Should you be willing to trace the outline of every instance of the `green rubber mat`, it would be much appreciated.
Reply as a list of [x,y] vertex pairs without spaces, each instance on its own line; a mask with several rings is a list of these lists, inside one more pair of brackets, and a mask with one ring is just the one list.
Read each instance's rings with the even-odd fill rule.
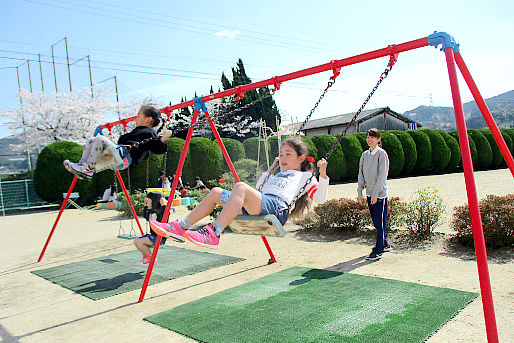
[[[65,288],[72,290],[89,298],[97,300],[141,288],[148,268],[135,265],[141,258],[141,253],[136,250],[73,263],[31,272]],[[213,268],[238,262],[245,259],[228,256],[190,250],[171,246],[159,249],[157,260],[153,269],[149,285],[157,284],[162,282],[207,270]]]
[[374,342],[422,342],[475,298],[478,294],[445,288],[434,287],[399,281],[309,268],[293,267],[282,271],[148,317],[145,320],[202,342],[246,342]]

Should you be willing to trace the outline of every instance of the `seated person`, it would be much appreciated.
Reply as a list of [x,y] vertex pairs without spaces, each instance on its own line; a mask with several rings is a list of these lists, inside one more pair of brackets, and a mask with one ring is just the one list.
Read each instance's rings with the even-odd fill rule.
[[102,197],[102,202],[111,202],[117,199],[117,186],[118,185],[114,184],[112,185],[106,189],[105,189],[104,193]]
[[180,191],[180,197],[182,198],[186,197],[187,194],[190,190],[189,184],[187,183],[185,183],[183,188]]
[[197,176],[196,178],[195,176],[196,185],[192,188],[195,189],[200,189],[200,187],[205,187],[205,185],[201,180],[199,176]]
[[209,190],[205,185],[202,185],[197,188],[203,193],[208,193],[210,192],[210,188]]
[[[144,206],[143,214],[144,218],[148,221],[154,220],[161,221],[165,210],[166,201],[159,192],[150,192],[144,200],[145,208]],[[156,233],[151,228],[149,233],[134,240],[134,244],[138,250],[142,253],[143,258],[136,264],[142,266],[148,266],[151,259],[151,252],[150,247],[154,245],[157,237]],[[165,238],[161,240],[161,247],[165,245],[166,240]]]

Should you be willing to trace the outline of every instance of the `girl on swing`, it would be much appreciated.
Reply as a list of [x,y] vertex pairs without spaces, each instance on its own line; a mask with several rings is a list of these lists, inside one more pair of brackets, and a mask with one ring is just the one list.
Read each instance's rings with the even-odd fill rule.
[[[183,241],[188,240],[197,245],[214,249],[218,247],[221,233],[237,215],[242,214],[258,215],[275,214],[283,226],[289,215],[300,216],[309,207],[311,199],[321,204],[327,200],[329,180],[326,171],[328,163],[324,158],[317,162],[320,175],[319,183],[313,175],[313,157],[307,157],[308,151],[306,143],[299,138],[289,138],[282,143],[279,156],[268,170],[258,179],[257,188],[263,185],[263,193],[242,182],[237,183],[231,192],[215,186],[204,199],[184,218],[168,223],[161,223],[157,221],[151,221],[150,225],[155,232],[164,237],[173,237]],[[211,213],[217,205],[222,205],[223,209],[215,221],[197,231],[187,230],[194,224]],[[270,178],[270,174],[276,167],[279,162],[282,171],[276,175]],[[298,201],[290,209],[289,206],[297,194]]]
[[79,178],[91,179],[95,171],[99,171],[106,168],[97,168],[96,166],[100,156],[104,150],[109,149],[116,152],[120,155],[113,158],[121,163],[116,166],[111,167],[115,170],[125,169],[130,166],[134,167],[149,156],[149,151],[156,154],[164,154],[167,150],[167,141],[173,133],[169,130],[165,130],[161,137],[157,135],[163,123],[159,109],[151,106],[142,106],[139,111],[135,120],[136,128],[129,132],[119,137],[117,146],[103,135],[99,135],[88,140],[84,149],[80,161],[76,163],[65,160],[63,162],[64,167]]

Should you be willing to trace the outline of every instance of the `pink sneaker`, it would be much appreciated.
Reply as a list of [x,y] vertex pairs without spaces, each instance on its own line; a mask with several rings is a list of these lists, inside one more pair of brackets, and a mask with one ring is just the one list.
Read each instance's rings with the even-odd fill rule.
[[219,244],[220,238],[216,236],[215,231],[211,224],[208,224],[201,229],[197,231],[185,230],[184,237],[193,243],[201,246],[213,249],[217,249]]
[[177,239],[181,241],[186,241],[183,235],[186,230],[179,225],[177,220],[175,220],[170,223],[163,223],[153,220],[155,221],[150,221],[150,226],[153,230],[157,234],[163,237],[169,238],[173,238]]
[[151,256],[146,256],[141,259],[141,260],[136,263],[139,266],[143,266],[148,267],[151,260]]

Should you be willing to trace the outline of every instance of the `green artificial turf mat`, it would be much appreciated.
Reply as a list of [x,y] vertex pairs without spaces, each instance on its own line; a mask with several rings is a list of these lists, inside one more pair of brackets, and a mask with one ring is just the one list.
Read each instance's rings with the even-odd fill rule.
[[[141,253],[136,250],[73,263],[31,272],[65,288],[72,290],[89,298],[97,300],[141,288],[148,268],[135,265],[141,258]],[[225,265],[238,262],[245,259],[228,256],[190,250],[171,246],[168,246],[164,249],[159,249],[157,260],[154,266],[149,284],[151,285]]]
[[293,267],[145,318],[145,320],[199,341],[213,343],[252,342],[422,342],[476,297],[476,293],[429,286],[381,278],[299,267]]

